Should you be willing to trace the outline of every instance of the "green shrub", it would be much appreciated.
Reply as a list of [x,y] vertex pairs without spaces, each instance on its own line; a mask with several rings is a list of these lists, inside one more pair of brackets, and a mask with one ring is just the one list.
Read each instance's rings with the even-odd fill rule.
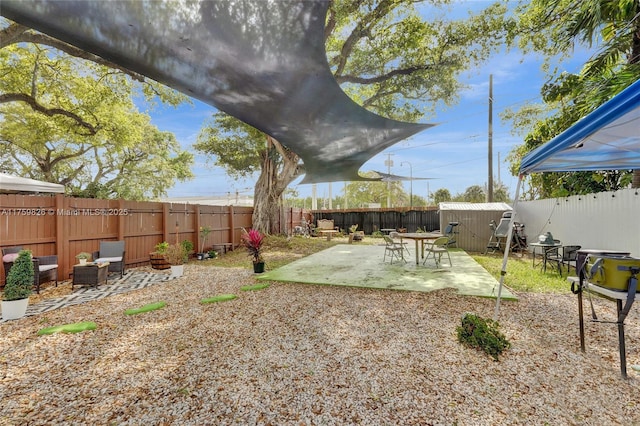
[[8,301],[18,300],[27,298],[31,295],[35,272],[30,250],[22,250],[14,262],[9,272],[4,289],[3,300]]
[[187,252],[189,254],[193,253],[194,249],[194,244],[189,240],[183,240],[181,243],[182,246],[186,253]]
[[499,323],[490,319],[485,319],[470,313],[466,313],[462,319],[462,325],[456,329],[459,342],[469,347],[479,349],[492,356],[495,361],[498,361],[498,357],[502,352],[510,347],[510,343],[502,333],[498,329]]

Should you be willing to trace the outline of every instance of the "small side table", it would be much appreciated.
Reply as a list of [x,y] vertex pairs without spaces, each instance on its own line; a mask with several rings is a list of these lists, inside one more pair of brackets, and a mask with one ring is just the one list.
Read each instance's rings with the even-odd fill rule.
[[106,284],[108,279],[108,270],[109,262],[98,264],[92,262],[81,265],[74,265],[73,270],[72,290],[75,285],[91,285],[96,287],[103,282]]

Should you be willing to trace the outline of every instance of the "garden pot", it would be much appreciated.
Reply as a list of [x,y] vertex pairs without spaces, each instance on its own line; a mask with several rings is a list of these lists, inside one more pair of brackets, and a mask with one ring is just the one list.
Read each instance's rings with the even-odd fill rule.
[[207,257],[205,257],[205,253],[196,253],[196,259],[199,260],[203,260]]
[[82,265],[86,265],[87,261],[87,259],[79,259],[79,264]]
[[184,265],[170,265],[171,273],[170,279],[177,278],[181,277],[183,275],[183,271]]
[[265,263],[263,262],[255,262],[253,263],[254,273],[263,273],[265,269]]
[[153,269],[164,270],[169,269],[171,265],[165,259],[163,254],[159,253],[150,253],[150,258],[151,266]]
[[19,319],[25,316],[28,305],[29,298],[22,299],[10,301],[1,301],[2,312],[2,316],[3,320],[8,320]]

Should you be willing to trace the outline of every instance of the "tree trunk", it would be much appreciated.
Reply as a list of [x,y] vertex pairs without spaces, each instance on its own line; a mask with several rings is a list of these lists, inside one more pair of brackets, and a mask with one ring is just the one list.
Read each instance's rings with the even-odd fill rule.
[[281,227],[280,215],[282,206],[282,195],[287,186],[300,175],[302,171],[299,162],[299,158],[296,154],[282,146],[277,140],[267,136],[267,148],[262,154],[261,173],[256,183],[254,195],[254,208],[252,220],[253,228],[265,234],[275,234],[282,233],[286,230]]

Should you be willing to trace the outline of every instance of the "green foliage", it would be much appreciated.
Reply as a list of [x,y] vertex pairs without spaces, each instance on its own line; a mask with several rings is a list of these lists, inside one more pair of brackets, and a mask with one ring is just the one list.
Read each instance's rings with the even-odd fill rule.
[[[514,40],[525,52],[534,51],[542,54],[545,59],[545,70],[553,60],[572,58],[576,48],[591,48],[596,53],[585,63],[579,74],[558,73],[559,65],[554,72],[549,72],[549,81],[540,89],[545,105],[526,105],[517,112],[509,111],[502,117],[513,121],[515,129],[526,132],[525,143],[515,148],[508,157],[512,174],[517,175],[522,158],[528,152],[552,139],[636,80],[640,78],[640,45],[637,41],[637,35],[640,31],[640,3],[636,0],[611,1],[607,0],[587,0],[580,2],[568,0],[536,0],[522,4],[515,15]],[[628,186],[632,179],[631,171],[532,174],[529,178],[529,191],[522,193],[528,199],[558,197],[575,194],[616,190]]]
[[457,336],[459,342],[469,347],[478,349],[483,351],[489,355],[496,361],[501,353],[510,347],[510,343],[500,331],[498,322],[489,319],[485,319],[470,313],[463,315],[461,326],[456,327]]
[[194,244],[189,240],[183,240],[181,243],[182,246],[184,251],[189,255],[193,253],[194,251]]
[[156,253],[162,254],[166,252],[169,246],[169,243],[165,241],[163,242],[161,242],[155,245],[154,249]]
[[183,244],[176,243],[168,245],[168,246],[163,254],[165,259],[169,264],[174,265],[182,265],[188,261],[189,252]]
[[453,200],[451,194],[449,190],[445,188],[440,188],[434,193],[433,197],[435,205],[437,205],[441,202],[445,202]]
[[92,256],[90,253],[86,252],[80,252],[74,257],[77,259],[83,259],[87,260],[91,258]]
[[3,295],[3,300],[8,301],[18,300],[28,298],[31,294],[34,281],[34,267],[32,259],[32,253],[28,250],[21,250],[18,255],[11,268],[7,277]]
[[[70,195],[95,198],[122,198],[139,200],[160,197],[177,181],[192,178],[190,167],[193,162],[193,154],[182,150],[173,133],[159,131],[152,123],[148,114],[140,112],[134,102],[154,91],[154,99],[175,105],[189,99],[154,82],[138,83],[122,72],[101,64],[70,56],[47,45],[65,49],[69,46],[43,35],[37,39],[43,44],[22,43],[19,36],[0,50],[0,124],[0,140],[7,142],[0,146],[0,162],[7,172],[50,182],[65,184]],[[14,23],[2,20],[3,28]]]

